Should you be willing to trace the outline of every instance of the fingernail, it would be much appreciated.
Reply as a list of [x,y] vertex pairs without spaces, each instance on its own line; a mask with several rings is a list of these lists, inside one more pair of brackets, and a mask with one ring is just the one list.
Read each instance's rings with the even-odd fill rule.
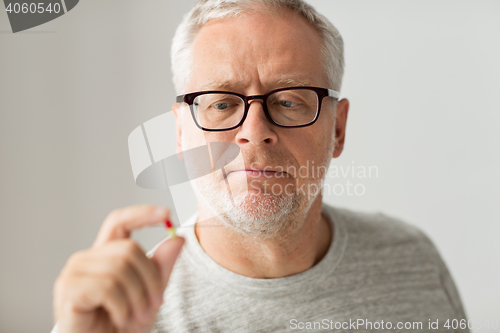
[[155,215],[155,216],[163,218],[168,212],[168,209],[164,207],[157,207],[154,213]]

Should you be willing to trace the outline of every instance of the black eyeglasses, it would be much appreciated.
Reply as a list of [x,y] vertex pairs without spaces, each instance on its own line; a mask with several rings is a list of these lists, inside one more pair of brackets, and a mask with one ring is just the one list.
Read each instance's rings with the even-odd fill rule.
[[250,106],[249,101],[256,99],[262,100],[263,110],[268,120],[273,124],[280,127],[291,128],[305,127],[311,125],[318,119],[324,97],[332,97],[338,100],[339,96],[338,92],[327,88],[311,87],[299,86],[301,87],[288,87],[273,90],[263,95],[246,96],[241,94],[225,91],[209,91],[195,92],[177,96],[176,103],[185,103],[189,105],[194,121],[199,128],[205,131],[225,131],[234,129],[240,126],[246,118]]

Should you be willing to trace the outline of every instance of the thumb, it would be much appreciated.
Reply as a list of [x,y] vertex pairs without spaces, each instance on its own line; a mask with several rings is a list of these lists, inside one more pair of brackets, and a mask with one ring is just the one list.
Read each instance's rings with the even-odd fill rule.
[[156,266],[159,272],[161,277],[162,289],[166,288],[168,281],[174,265],[177,258],[180,253],[181,249],[185,242],[185,238],[178,236],[177,237],[168,239],[161,244],[156,250],[151,259]]

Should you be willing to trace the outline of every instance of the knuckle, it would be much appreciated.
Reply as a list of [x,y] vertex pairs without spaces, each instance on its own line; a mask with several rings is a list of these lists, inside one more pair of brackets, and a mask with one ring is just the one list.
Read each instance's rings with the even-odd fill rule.
[[116,268],[120,275],[121,274],[128,273],[130,270],[131,269],[130,264],[127,258],[125,257],[120,257],[116,259],[115,258],[115,262]]
[[64,276],[69,274],[74,271],[79,269],[87,253],[83,250],[82,250],[72,254],[68,259],[66,263],[61,272],[61,275]]
[[116,277],[119,277],[128,272],[129,268],[129,264],[126,258],[121,256],[116,258],[115,259],[114,257],[112,262],[110,262],[109,270],[108,273]]
[[124,241],[124,254],[128,256],[137,256],[142,250],[138,243],[132,240],[128,239]]
[[132,297],[133,298],[134,306],[134,310],[141,312],[142,312],[148,309],[148,301],[145,296],[141,294],[137,294]]
[[76,307],[75,300],[71,298],[69,298],[60,303],[58,311],[63,314],[66,313],[73,313]]
[[84,252],[83,251],[78,251],[74,253],[68,258],[67,264],[70,266],[71,266],[78,263],[83,258],[84,254]]
[[119,289],[120,289],[120,286],[119,281],[113,278],[107,278],[103,284],[104,294],[109,297],[111,297],[116,294]]

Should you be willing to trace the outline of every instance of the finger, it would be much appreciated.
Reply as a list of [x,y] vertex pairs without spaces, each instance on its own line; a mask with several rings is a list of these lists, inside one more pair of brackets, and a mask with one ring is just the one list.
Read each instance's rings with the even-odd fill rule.
[[160,273],[162,286],[163,291],[167,285],[169,278],[176,260],[185,242],[185,238],[179,236],[172,239],[168,239],[163,242],[156,250],[151,259],[158,269]]
[[168,209],[164,207],[151,205],[135,205],[112,211],[106,218],[103,223],[94,243],[93,247],[100,246],[112,240],[129,238],[132,231],[144,227],[158,224],[171,217]]
[[150,304],[146,288],[140,278],[139,275],[130,263],[131,262],[123,262],[118,265],[123,266],[121,269],[122,274],[118,274],[118,269],[113,277],[123,286],[127,296],[127,298],[132,307],[134,316],[139,322],[148,323],[152,319],[153,313],[153,309],[149,307]]
[[110,277],[105,278],[79,274],[74,274],[64,280],[64,294],[61,301],[61,311],[67,313],[68,317],[75,313],[81,313],[92,312],[101,306],[105,310],[114,326],[118,328],[124,328],[130,320],[131,309],[125,291],[118,281]]
[[142,322],[147,322],[152,315],[151,310],[158,308],[161,304],[163,291],[161,288],[161,278],[158,270],[153,263],[146,256],[139,245],[135,242],[131,240],[121,240],[100,248],[99,251],[92,251],[81,258],[78,267],[75,267],[75,271],[87,273],[100,276],[113,274],[124,285],[131,304],[133,304],[134,312],[137,319]]
[[159,307],[163,300],[163,292],[160,273],[157,267],[146,255],[142,249],[135,241],[129,240],[122,240],[120,246],[109,250],[112,251],[117,251],[116,255],[120,255],[120,250],[126,256],[135,269],[138,274],[143,286],[145,286],[147,296],[149,301],[149,305],[153,307]]
[[148,299],[150,307],[157,308],[162,304],[163,298],[163,292],[160,272],[156,265],[147,257],[138,244],[132,241],[127,241],[132,243],[131,244],[127,244],[125,250],[130,253],[127,257],[137,273],[143,286],[145,286],[145,293]]
[[138,321],[146,323],[149,321],[150,315],[150,305],[148,293],[144,284],[135,268],[125,257],[114,257],[107,260],[96,260],[92,258],[85,259],[81,261],[82,266],[74,273],[79,274],[89,274],[97,278],[101,278],[107,276],[113,277],[123,288],[127,297],[127,299],[133,310],[133,314]]

